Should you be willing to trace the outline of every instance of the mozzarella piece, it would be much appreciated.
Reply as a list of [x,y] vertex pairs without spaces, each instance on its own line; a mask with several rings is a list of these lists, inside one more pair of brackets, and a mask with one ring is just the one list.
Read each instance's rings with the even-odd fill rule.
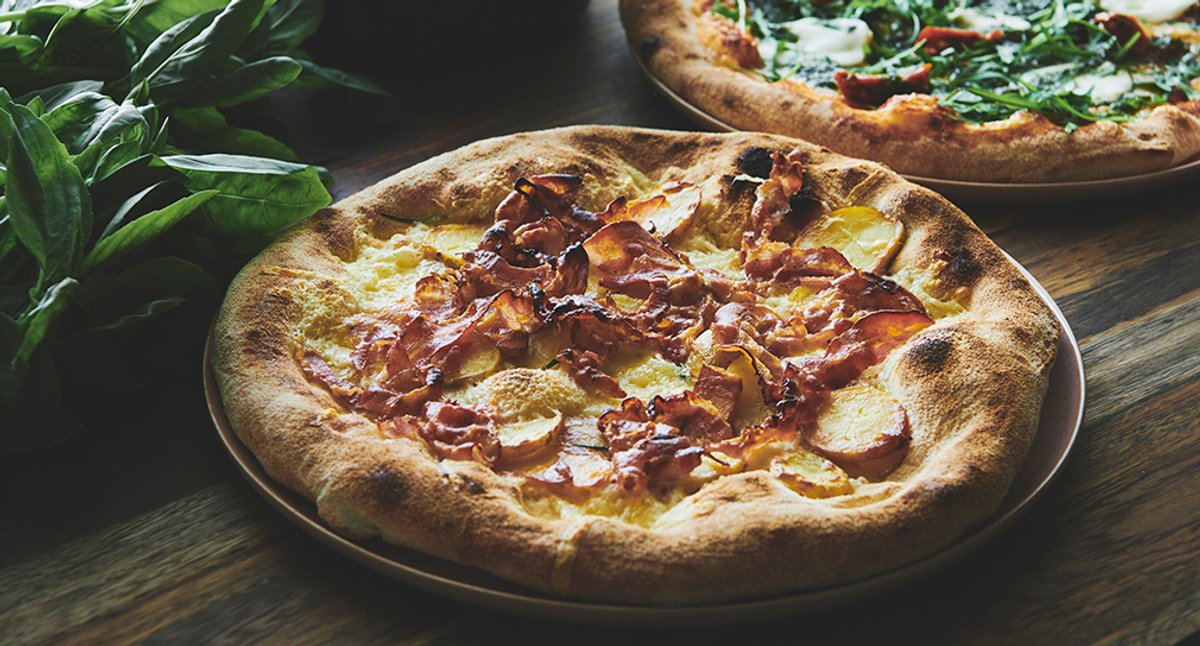
[[1198,0],[1101,0],[1100,5],[1105,9],[1112,12],[1129,14],[1144,22],[1155,23],[1161,23],[1179,19],[1191,8],[1197,5]]
[[848,66],[862,65],[866,60],[866,47],[871,42],[873,35],[867,23],[859,19],[844,18],[824,19],[805,17],[782,25],[796,36],[798,48],[808,53],[825,56],[839,65]]
[[1133,89],[1133,79],[1130,73],[1123,71],[1108,75],[1098,75],[1086,74],[1078,76],[1071,81],[1070,90],[1073,94],[1083,95],[1090,94],[1094,103],[1110,103],[1118,100]]
[[1004,14],[986,14],[971,8],[959,7],[949,13],[947,17],[964,27],[983,33],[987,33],[997,29],[1013,31],[1024,31],[1031,28],[1031,23],[1021,17]]

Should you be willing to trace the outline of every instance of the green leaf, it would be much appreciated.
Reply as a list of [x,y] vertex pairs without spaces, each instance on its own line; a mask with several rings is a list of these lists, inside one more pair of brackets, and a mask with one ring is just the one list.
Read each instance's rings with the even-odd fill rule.
[[107,237],[102,237],[84,261],[82,272],[87,273],[103,265],[114,262],[131,253],[171,228],[200,206],[219,193],[215,189],[198,193],[182,199],[166,207],[148,213],[126,224]]
[[148,44],[161,34],[184,20],[205,13],[221,9],[227,4],[227,0],[154,0],[146,5],[130,21],[126,30],[141,44]]
[[134,46],[120,30],[120,21],[106,14],[102,8],[73,10],[62,15],[46,38],[44,47],[33,64],[38,67],[71,66],[83,63],[89,66],[106,70],[119,75],[127,71],[135,56]]
[[391,94],[383,87],[367,78],[359,75],[331,68],[321,66],[311,61],[302,59],[298,61],[304,69],[307,83],[311,86],[332,85],[341,86],[359,92],[390,98]]
[[382,86],[362,76],[343,71],[321,66],[308,60],[297,59],[304,69],[298,84],[309,87],[338,86],[351,91],[352,106],[369,118],[380,121],[392,118],[396,111],[396,103],[394,97]]
[[9,102],[5,106],[6,94],[0,97],[3,114],[0,124],[0,133],[7,137],[9,144],[7,167],[6,204],[15,233],[25,247],[35,256],[42,271],[41,285],[55,281],[72,273],[82,259],[91,229],[91,201],[79,170],[72,164],[65,146],[57,140],[48,126],[25,107]]
[[132,67],[130,71],[131,80],[135,85],[148,79],[167,62],[172,55],[210,26],[217,15],[219,11],[213,10],[192,16],[173,25],[158,35],[147,47],[140,58]]
[[[161,92],[167,89],[196,82],[231,55],[250,32],[263,8],[263,0],[232,0],[228,5],[197,33],[185,40],[181,37],[192,33],[200,21],[193,19],[180,24],[188,26],[180,33],[172,34],[170,30],[148,48],[145,56],[134,67],[133,80],[149,80],[152,89]],[[158,66],[152,64],[165,52],[169,52]]]
[[37,36],[18,34],[0,34],[0,57],[9,60],[26,63],[41,51],[43,40]]
[[16,368],[7,358],[12,356],[21,340],[21,331],[12,319],[0,313],[0,418],[5,422],[0,427],[0,450],[26,450],[44,448],[55,445],[77,430],[80,424],[76,419],[64,412],[58,380],[50,353],[43,347],[34,352],[26,367]]
[[224,153],[276,159],[295,162],[300,160],[291,149],[277,139],[255,130],[230,127],[221,113],[214,108],[176,109],[172,114],[172,139],[180,147],[195,153]]
[[[18,241],[8,216],[5,214],[0,217],[0,262],[4,261],[12,251],[16,248]],[[0,206],[6,198],[0,196]],[[4,212],[4,208],[0,208],[0,213]]]
[[184,175],[186,188],[194,192],[215,189],[221,193],[206,203],[189,223],[190,228],[194,222],[196,231],[225,238],[243,238],[275,233],[307,217],[330,202],[331,198],[313,167],[264,158],[219,154],[205,155],[183,155],[163,157],[162,163]]
[[83,80],[57,84],[31,92],[17,99],[18,103],[26,104],[35,97],[40,97],[44,104],[44,109],[49,112],[80,95],[88,92],[99,93],[103,86],[103,82],[94,80]]
[[279,56],[260,60],[243,66],[181,98],[178,104],[186,106],[206,106],[227,107],[261,98],[278,89],[288,86],[298,77],[302,70],[301,65],[289,57]]
[[17,324],[22,331],[23,337],[12,360],[14,366],[24,367],[34,352],[41,344],[55,320],[64,312],[71,303],[80,283],[73,278],[65,278],[50,286],[42,295],[36,306],[26,314],[18,319]]
[[287,48],[299,46],[302,42],[314,34],[323,16],[324,8],[324,0],[279,0],[268,10],[266,20],[269,26],[268,44],[278,48]]
[[[161,314],[163,305],[149,306],[153,302],[170,299],[178,299],[205,307],[213,307],[220,301],[221,291],[211,276],[196,264],[178,257],[168,256],[140,262],[117,273],[97,272],[89,275],[83,282],[76,298],[77,304],[94,324],[72,333],[71,344],[100,330],[110,331],[124,326],[133,319],[147,319],[138,315],[149,309]],[[120,319],[127,319],[127,323],[115,324]]]

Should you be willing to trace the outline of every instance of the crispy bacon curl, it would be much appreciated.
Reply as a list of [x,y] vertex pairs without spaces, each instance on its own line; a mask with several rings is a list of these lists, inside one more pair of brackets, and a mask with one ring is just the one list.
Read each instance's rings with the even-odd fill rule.
[[834,81],[844,100],[851,106],[862,108],[871,108],[878,107],[895,95],[914,93],[928,93],[931,88],[930,82],[931,64],[923,64],[896,77],[879,75],[859,75],[844,69],[835,72]]
[[617,381],[602,369],[603,361],[595,352],[568,348],[559,353],[556,358],[561,364],[568,366],[568,373],[578,385],[586,390],[597,392],[612,398],[625,398],[626,394]]
[[1152,43],[1152,36],[1145,28],[1136,17],[1127,14],[1110,12],[1104,12],[1096,15],[1094,20],[1108,32],[1115,37],[1121,46],[1127,46],[1132,39],[1137,39],[1129,48],[1128,52],[1134,56],[1143,58],[1150,54]]
[[600,417],[598,425],[612,452],[615,482],[619,490],[626,495],[637,495],[645,492],[650,485],[669,484],[683,480],[700,462],[705,448],[693,445],[690,438],[680,435],[679,429],[653,420],[650,412],[639,398],[630,397],[623,401],[620,409],[609,411]]
[[853,267],[841,253],[829,247],[821,247],[813,249],[802,249],[783,243],[773,242],[760,245],[745,251],[744,272],[750,277],[760,281],[770,281],[785,287],[795,287],[805,283],[807,279],[837,277],[854,271]]
[[418,425],[418,433],[436,455],[444,459],[475,460],[489,466],[494,465],[500,454],[500,443],[493,429],[494,421],[485,413],[476,409],[451,403],[431,402],[426,404],[423,413],[424,421]]
[[945,27],[926,26],[918,33],[917,40],[925,42],[922,50],[931,55],[935,55],[944,50],[962,45],[972,45],[982,42],[998,42],[1003,36],[1003,32],[998,29],[992,31],[985,35],[977,31]]

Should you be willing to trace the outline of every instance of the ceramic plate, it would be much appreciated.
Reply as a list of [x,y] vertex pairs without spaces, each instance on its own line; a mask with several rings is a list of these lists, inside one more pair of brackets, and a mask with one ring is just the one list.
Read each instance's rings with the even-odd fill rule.
[[811,611],[879,593],[941,568],[976,548],[1008,526],[1042,494],[1065,460],[1082,422],[1085,384],[1079,347],[1062,312],[1044,289],[1022,268],[1063,328],[1058,343],[1058,358],[1052,370],[1037,433],[1027,459],[997,512],[982,524],[939,553],[880,576],[840,586],[803,591],[792,594],[727,603],[693,606],[633,606],[575,601],[528,590],[472,568],[375,541],[357,543],[337,535],[319,518],[314,503],[272,481],[230,428],[214,380],[206,345],[203,380],[210,413],[222,442],[249,483],[289,520],[333,549],[377,571],[411,585],[464,602],[537,617],[593,623],[637,625],[695,625],[743,622]]
[[[903,175],[909,180],[932,189],[955,201],[981,201],[1005,203],[1059,202],[1111,197],[1162,188],[1190,178],[1200,178],[1200,157],[1167,169],[1129,176],[1105,179],[1063,182],[1022,183],[981,182],[932,178],[910,175]],[[693,121],[702,126],[719,131],[737,131],[738,129],[710,115],[681,97],[654,75],[638,55],[637,48],[630,45],[631,52],[639,67],[658,92]]]

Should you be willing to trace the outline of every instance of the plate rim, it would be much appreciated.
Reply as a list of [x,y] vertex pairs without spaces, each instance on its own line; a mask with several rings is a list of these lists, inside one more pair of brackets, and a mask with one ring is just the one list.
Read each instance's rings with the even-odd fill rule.
[[[584,601],[547,595],[533,590],[511,591],[456,579],[394,558],[337,534],[317,515],[315,504],[270,479],[257,459],[236,435],[224,414],[223,404],[215,382],[211,359],[212,331],[205,341],[202,370],[202,381],[209,414],[221,443],[251,487],[288,520],[336,552],[393,579],[458,601],[528,616],[581,623],[641,626],[716,625],[811,612],[881,593],[945,567],[991,540],[1024,515],[1055,481],[1078,439],[1086,408],[1086,383],[1080,346],[1062,310],[1030,272],[1005,252],[1007,259],[1026,277],[1060,324],[1058,362],[1069,358],[1075,383],[1078,389],[1078,407],[1071,415],[1074,425],[1060,454],[1036,486],[1007,510],[999,509],[972,530],[938,552],[876,576],[847,583],[768,597],[700,605],[627,605]],[[403,548],[385,545],[387,550],[411,553],[416,558],[431,559],[458,567],[470,568]],[[1060,350],[1064,347],[1070,350],[1065,357]]]
[[[971,199],[986,194],[989,199],[1020,200],[1045,199],[1047,193],[1066,191],[1073,193],[1101,189],[1110,194],[1123,188],[1131,192],[1146,190],[1173,180],[1179,176],[1200,175],[1200,154],[1171,167],[1140,173],[1106,178],[1057,182],[993,182],[949,179],[902,173],[897,173],[908,180],[939,192],[952,193]],[[744,132],[706,112],[680,95],[652,72],[639,53],[637,47],[628,37],[629,29],[625,29],[628,49],[638,68],[658,93],[676,108],[696,123],[720,132]],[[1057,199],[1070,199],[1069,195]]]

